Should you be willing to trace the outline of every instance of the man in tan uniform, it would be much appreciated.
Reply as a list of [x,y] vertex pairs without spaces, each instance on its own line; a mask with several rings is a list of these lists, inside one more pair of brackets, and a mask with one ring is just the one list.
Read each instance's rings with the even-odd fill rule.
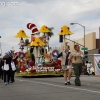
[[68,60],[69,58],[68,64],[69,66],[72,60],[72,64],[74,68],[74,72],[76,77],[75,80],[75,85],[80,86],[81,86],[80,76],[82,71],[82,62],[83,54],[80,50],[80,49],[79,45],[75,45],[74,47],[75,51],[74,51],[69,55]]

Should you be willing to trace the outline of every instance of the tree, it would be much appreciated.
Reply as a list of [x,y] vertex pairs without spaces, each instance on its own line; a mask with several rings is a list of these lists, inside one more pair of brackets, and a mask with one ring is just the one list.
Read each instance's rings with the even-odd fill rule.
[[48,52],[49,50],[49,41],[50,39],[54,34],[52,31],[54,28],[55,27],[49,27],[47,28],[51,31],[50,32],[46,33],[48,34]]
[[27,46],[27,52],[28,50],[29,39],[26,39],[24,45],[25,43],[26,48]]
[[53,27],[49,27],[47,28],[51,31],[49,32],[47,33],[48,35],[50,39],[54,34],[52,31],[54,28]]

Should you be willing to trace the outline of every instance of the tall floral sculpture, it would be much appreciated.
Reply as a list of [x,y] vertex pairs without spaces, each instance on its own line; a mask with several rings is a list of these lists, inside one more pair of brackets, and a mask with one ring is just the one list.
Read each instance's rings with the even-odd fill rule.
[[63,26],[62,26],[59,34],[57,35],[63,35],[64,42],[63,43],[65,48],[65,46],[66,38],[64,37],[74,34],[69,30],[71,29],[67,26],[65,25]]
[[20,30],[15,37],[18,38],[20,38],[20,44],[19,42],[20,48],[18,49],[21,49],[22,52],[24,48],[24,39],[22,38],[29,38],[29,36],[27,36],[24,30]]
[[50,32],[49,28],[45,25],[44,25],[40,28],[39,32],[44,34],[41,36],[43,37],[44,36],[43,40],[42,41],[46,44],[44,48],[44,55],[46,52],[46,46],[48,46],[48,32]]
[[24,50],[23,52],[24,48],[24,38],[29,38],[29,36],[27,36],[24,30],[20,30],[15,37],[18,38],[20,38],[20,44],[19,42],[20,48],[18,49],[20,49],[19,53],[17,54],[19,54],[18,61],[18,67],[21,69],[25,69],[26,64],[25,55]]
[[27,26],[27,28],[31,30],[32,32],[31,36],[31,40],[30,47],[34,47],[34,49],[33,53],[35,57],[35,65],[38,61],[38,59],[40,55],[40,50],[39,52],[40,48],[41,47],[42,47],[46,45],[42,40],[44,37],[40,37],[40,34],[35,24],[31,23],[28,23]]

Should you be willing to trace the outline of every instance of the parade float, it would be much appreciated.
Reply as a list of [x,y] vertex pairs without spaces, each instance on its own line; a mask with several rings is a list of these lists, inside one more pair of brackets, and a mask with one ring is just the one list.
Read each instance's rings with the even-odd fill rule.
[[62,76],[63,74],[63,72],[61,66],[61,60],[56,57],[52,55],[54,53],[48,53],[46,47],[47,47],[49,42],[48,41],[48,32],[50,32],[50,31],[46,25],[43,25],[40,29],[39,31],[36,26],[36,25],[32,23],[28,23],[26,27],[32,31],[31,38],[30,42],[28,43],[27,44],[28,48],[26,53],[24,50],[25,44],[24,38],[29,38],[26,34],[24,30],[20,30],[15,37],[18,38],[20,38],[20,44],[19,42],[20,47],[20,51],[19,52],[15,52],[14,56],[18,55],[18,60],[16,61],[17,63],[17,69],[16,76]]

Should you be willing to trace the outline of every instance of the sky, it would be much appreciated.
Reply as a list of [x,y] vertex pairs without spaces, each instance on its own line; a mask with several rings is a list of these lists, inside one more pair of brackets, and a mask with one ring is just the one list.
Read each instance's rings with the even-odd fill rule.
[[[3,54],[14,47],[15,51],[19,51],[19,39],[14,36],[22,29],[25,31],[28,36],[31,36],[31,30],[27,29],[26,25],[28,24],[26,23],[32,23],[36,24],[36,25],[39,30],[42,25],[46,25],[48,27],[54,27],[53,31],[54,35],[50,40],[50,46],[52,47],[59,46],[62,44],[60,43],[59,42],[59,37],[58,35],[62,26],[65,25],[69,26],[71,31],[74,33],[74,34],[70,36],[70,39],[75,40],[82,38],[83,38],[84,34],[83,27],[80,26],[75,24],[76,25],[71,25],[69,24],[73,22],[75,23],[79,23],[86,27],[86,34],[93,32],[96,32],[96,37],[98,38],[100,23],[100,0],[0,0],[0,34],[1,38],[0,41],[2,50],[2,54]],[[16,5],[14,4],[17,3]]]

